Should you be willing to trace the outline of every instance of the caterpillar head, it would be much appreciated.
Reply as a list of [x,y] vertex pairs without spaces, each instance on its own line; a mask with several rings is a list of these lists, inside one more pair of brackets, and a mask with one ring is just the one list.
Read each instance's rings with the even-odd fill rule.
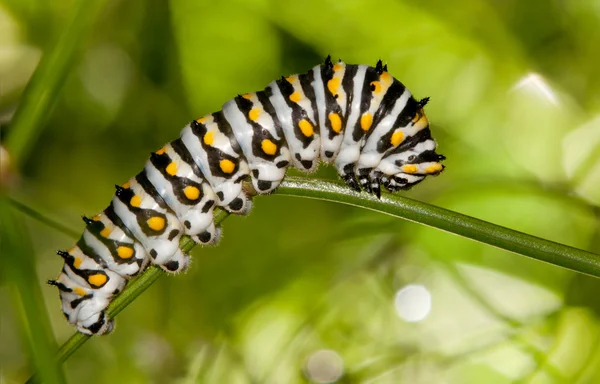
[[436,143],[431,137],[429,128],[425,128],[413,136],[406,139],[403,143],[387,154],[382,160],[375,172],[380,172],[380,180],[382,185],[391,192],[409,189],[423,180],[429,175],[434,176],[443,171],[444,166],[441,162],[446,158],[443,155],[436,153]]

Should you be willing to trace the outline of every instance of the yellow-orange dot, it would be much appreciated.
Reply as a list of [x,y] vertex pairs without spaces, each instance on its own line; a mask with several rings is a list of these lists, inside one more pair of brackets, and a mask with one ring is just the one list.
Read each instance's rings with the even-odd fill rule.
[[132,257],[134,253],[134,252],[133,248],[126,246],[119,246],[117,249],[117,253],[120,258],[124,259],[128,259]]
[[439,163],[435,163],[431,165],[427,167],[426,167],[425,171],[427,174],[434,173],[441,171],[443,168],[443,166]]
[[190,200],[195,200],[199,198],[200,196],[200,191],[197,187],[193,186],[186,186],[183,191],[186,197]]
[[260,110],[257,108],[252,108],[248,114],[249,119],[253,121],[257,121],[259,117],[260,113]]
[[106,227],[100,231],[100,235],[103,237],[108,238],[108,237],[111,233],[111,229],[108,227]]
[[306,137],[310,137],[315,134],[314,133],[314,128],[312,124],[307,120],[306,119],[302,119],[298,124],[299,128],[304,136]]
[[384,82],[385,83],[390,83],[392,80],[392,76],[387,72],[383,72],[380,76],[380,81]]
[[368,131],[371,127],[373,120],[373,118],[371,114],[370,113],[366,113],[361,116],[361,120],[360,121],[361,127],[364,131]]
[[79,269],[82,263],[82,259],[78,257],[76,257],[73,263],[74,267],[78,269]]
[[177,173],[177,165],[175,162],[171,162],[165,169],[168,174],[172,176],[176,175]]
[[130,200],[130,205],[133,207],[140,207],[141,205],[141,197],[138,195],[134,195]]
[[92,220],[95,221],[99,221],[101,220],[101,216],[99,215],[97,215],[93,217]]
[[231,160],[225,159],[223,160],[221,160],[219,164],[221,169],[224,173],[229,174],[233,172],[235,168],[235,164]]
[[214,131],[209,131],[204,135],[203,140],[206,145],[212,146],[214,142]]
[[209,116],[205,116],[196,120],[197,122],[203,124],[207,121],[208,117]]
[[392,145],[392,146],[396,147],[397,146],[403,141],[404,137],[404,135],[402,131],[400,130],[396,130],[392,135],[390,141]]
[[340,87],[340,79],[338,78],[332,78],[332,79],[328,81],[327,86],[329,91],[332,95],[336,95],[339,87]]
[[268,155],[275,155],[277,151],[277,145],[270,140],[266,139],[261,142],[261,147],[264,153]]
[[418,169],[417,165],[412,164],[410,165],[405,165],[401,168],[404,173],[411,174],[415,173],[419,170]]
[[372,90],[373,93],[380,93],[382,88],[381,85],[382,84],[378,81],[374,81],[370,83]]
[[340,133],[342,128],[342,122],[339,114],[335,113],[330,113],[328,116],[331,126],[332,130],[337,133]]
[[122,184],[122,188],[129,189],[130,187],[130,183],[128,180],[126,183]]
[[296,77],[297,76],[290,76],[285,78],[289,83],[293,83]]
[[302,96],[301,96],[300,92],[296,91],[289,96],[289,98],[292,102],[297,103],[301,100]]
[[334,72],[335,71],[339,71],[343,69],[344,67],[344,65],[340,63],[336,63],[333,67]]
[[102,274],[93,274],[95,275],[90,275],[88,278],[88,282],[92,285],[94,286],[99,287],[105,284],[108,280],[106,275]]
[[247,93],[247,94],[242,95],[243,98],[249,100],[253,99],[252,98],[252,94],[251,93]]
[[77,288],[74,288],[74,292],[78,295],[80,296],[84,296],[86,295],[86,291],[83,289],[79,287],[75,287]]
[[166,148],[164,147],[161,148],[155,152],[156,154],[161,155],[165,153],[166,152]]
[[161,217],[155,216],[154,217],[150,217],[147,221],[149,228],[155,231],[160,231],[164,229],[165,225],[165,219]]

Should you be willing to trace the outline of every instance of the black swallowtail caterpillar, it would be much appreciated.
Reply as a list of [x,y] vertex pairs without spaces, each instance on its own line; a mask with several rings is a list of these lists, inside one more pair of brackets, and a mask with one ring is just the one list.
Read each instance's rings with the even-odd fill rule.
[[116,186],[116,192],[108,208],[91,219],[84,217],[86,227],[80,239],[70,250],[56,252],[66,261],[59,277],[48,282],[59,288],[64,316],[84,334],[103,334],[112,331],[113,321],[107,318],[105,310],[113,297],[121,292],[129,278],[137,275],[151,262],[169,273],[185,271],[190,259],[179,247],[180,237],[185,234],[200,244],[217,243],[220,233],[213,221],[213,209],[217,206],[235,214],[246,215],[252,204],[241,183],[249,179],[258,194],[267,194],[279,186],[289,165],[311,173],[320,162],[333,163],[346,184],[357,191],[362,189],[379,197],[381,185],[392,192],[412,187],[429,175],[438,175],[443,169],[444,156],[435,153],[436,143],[431,137],[428,120],[422,110],[429,98],[416,101],[403,84],[391,76],[380,60],[375,67],[332,62],[329,58],[305,74],[284,77],[269,84],[265,90],[238,96],[224,104],[222,110],[193,121],[183,129],[180,137],[153,153],[141,172],[121,186]]

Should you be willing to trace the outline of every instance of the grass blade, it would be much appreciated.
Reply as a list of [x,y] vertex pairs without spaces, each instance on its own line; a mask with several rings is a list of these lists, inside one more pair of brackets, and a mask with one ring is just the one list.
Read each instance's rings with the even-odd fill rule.
[[27,159],[30,151],[44,126],[43,121],[48,115],[68,75],[76,65],[84,42],[100,12],[104,7],[106,0],[78,0],[71,23],[66,28],[57,41],[56,46],[44,54],[34,74],[28,83],[21,97],[20,103],[11,122],[10,134],[6,140],[6,147],[11,156],[12,161],[18,166],[22,166]]
[[30,246],[31,242],[20,216],[14,214],[9,202],[5,197],[0,196],[0,232],[1,246],[0,271],[3,275],[2,280],[6,281],[12,289],[12,294],[15,304],[15,308],[19,308],[21,329],[28,344],[29,353],[35,366],[39,371],[39,375],[48,383],[65,383],[65,378],[60,367],[52,363],[57,345],[53,335],[36,272],[33,251]]

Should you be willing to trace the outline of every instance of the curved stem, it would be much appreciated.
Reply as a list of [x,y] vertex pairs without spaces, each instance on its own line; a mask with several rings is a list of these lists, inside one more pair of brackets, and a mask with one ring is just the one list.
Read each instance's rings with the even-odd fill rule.
[[[365,193],[357,193],[339,182],[334,182],[289,176],[273,194],[303,197],[335,202],[364,208],[426,225],[519,254],[593,276],[600,277],[600,255],[543,239],[425,203],[398,195],[384,193],[380,199]],[[130,282],[124,291],[112,301],[107,310],[108,316],[112,318],[133,301],[155,281],[165,273],[159,268],[155,266],[149,268],[138,277]],[[91,337],[76,332],[59,350],[57,360],[63,362]],[[182,248],[186,253],[196,245],[186,236],[181,243]],[[215,215],[215,223],[219,224],[229,215],[220,209]],[[33,382],[33,376],[29,382]]]

